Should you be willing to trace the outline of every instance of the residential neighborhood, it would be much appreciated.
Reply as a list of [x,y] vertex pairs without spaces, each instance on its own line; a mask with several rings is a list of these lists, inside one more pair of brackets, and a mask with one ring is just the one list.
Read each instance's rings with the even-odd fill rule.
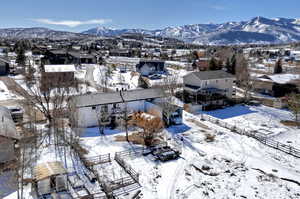
[[[101,27],[92,28],[93,24],[116,23],[109,20],[57,21],[41,18],[31,21],[49,26],[67,26],[66,30],[61,31],[44,28],[14,28],[0,29],[0,198],[7,199],[197,199],[201,198],[232,199],[300,199],[300,19],[256,17],[248,21],[232,22],[209,23],[156,29],[122,29]],[[79,32],[68,30],[82,26],[92,29]],[[209,8],[220,12],[227,12],[227,8],[214,6]],[[84,9],[87,3],[81,3],[77,11]],[[124,6],[134,14],[145,7],[133,10]],[[68,9],[77,4],[69,1]]]

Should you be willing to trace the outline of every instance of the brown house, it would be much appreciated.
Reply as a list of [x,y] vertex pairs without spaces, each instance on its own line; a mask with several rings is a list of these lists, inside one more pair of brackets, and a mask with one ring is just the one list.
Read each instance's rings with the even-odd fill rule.
[[288,74],[278,74],[274,75],[263,75],[253,80],[253,89],[257,92],[275,97],[282,97],[292,92],[298,92],[299,90],[299,85],[297,89],[297,83],[299,80],[300,75]]
[[193,68],[194,70],[205,71],[209,69],[209,63],[210,59],[208,58],[200,58],[196,60],[193,64]]
[[74,74],[76,70],[74,65],[44,65],[44,70],[42,73],[42,87],[46,88],[48,87],[55,88],[59,88],[73,85],[75,78]]

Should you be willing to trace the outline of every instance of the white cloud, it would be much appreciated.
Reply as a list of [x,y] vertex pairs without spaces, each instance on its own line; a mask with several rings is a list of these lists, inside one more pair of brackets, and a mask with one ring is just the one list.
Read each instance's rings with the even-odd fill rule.
[[73,28],[82,25],[99,24],[105,24],[110,22],[113,20],[107,19],[94,19],[85,21],[69,20],[60,20],[42,19],[33,19],[33,21],[45,24],[56,25],[67,26]]

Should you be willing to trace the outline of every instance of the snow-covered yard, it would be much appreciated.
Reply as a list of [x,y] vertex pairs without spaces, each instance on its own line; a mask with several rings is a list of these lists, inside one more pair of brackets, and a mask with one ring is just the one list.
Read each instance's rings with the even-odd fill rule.
[[280,121],[285,120],[293,120],[293,115],[290,111],[283,109],[278,109],[265,106],[248,106],[239,105],[228,108],[205,112],[205,113],[218,118],[222,119],[227,122],[240,128],[244,128],[249,131],[256,131],[270,137],[273,139],[283,143],[289,144],[299,149],[300,143],[300,130],[296,127],[291,127],[283,125]]
[[[126,160],[134,169],[140,173],[140,181],[143,198],[192,198],[252,198],[300,198],[299,185],[283,179],[291,179],[300,182],[300,160],[264,145],[251,138],[235,134],[206,121],[202,123],[210,129],[203,128],[203,126],[186,119],[183,125],[178,126],[174,126],[166,130],[167,137],[180,136],[184,137],[182,144],[182,153],[181,158],[171,161],[165,163],[153,161],[151,157],[145,156],[133,157]],[[119,133],[115,134],[111,134],[106,136],[85,136],[81,138],[82,142],[89,152],[91,156],[99,154],[112,153],[129,149],[135,146],[124,142],[114,142],[114,135],[124,135],[124,131]],[[246,110],[240,111],[240,114],[226,119],[228,121],[247,116],[251,118],[259,117],[261,124],[276,116],[267,114],[270,110],[266,107],[246,107]],[[216,135],[214,142],[205,141],[205,133],[211,133]],[[280,113],[274,125],[277,124],[279,119],[287,114],[284,110],[278,110]],[[97,135],[97,129],[93,129],[94,135]],[[248,118],[243,119],[252,122]],[[243,107],[237,107],[239,110]]]
[[[263,198],[267,199],[300,198],[299,186],[300,178],[300,160],[262,144],[254,139],[233,133],[228,130],[206,121],[194,122],[200,117],[196,115],[192,117],[184,117],[184,124],[177,126],[172,126],[164,130],[165,138],[171,145],[176,140],[182,152],[181,157],[176,160],[165,162],[155,161],[151,155],[128,156],[125,160],[132,168],[140,174],[141,196],[146,199],[172,199],[187,198],[191,199],[208,198]],[[291,116],[288,111],[261,106],[236,106],[223,110],[219,110],[208,113],[229,122],[244,125],[248,128],[262,128],[266,125],[276,131],[276,126],[291,132],[292,128],[281,125],[279,121]],[[112,158],[116,152],[133,149],[140,146],[124,142],[117,142],[114,136],[125,135],[124,131],[106,129],[105,136],[100,136],[99,129],[95,127],[86,129],[80,138],[81,145],[88,151],[87,157],[101,155],[110,153]],[[127,176],[126,172],[114,162],[99,166],[99,174],[107,176],[112,179]],[[40,156],[38,163],[53,160],[64,161],[63,156],[55,157],[54,150],[49,147],[39,151]],[[80,165],[74,165],[73,157],[66,156],[68,169],[72,170]],[[132,197],[132,193],[122,195],[118,198],[128,199]],[[206,140],[207,134],[216,136],[211,142]],[[12,199],[16,195],[10,195],[4,199]],[[25,193],[29,192],[30,188],[26,186]],[[276,136],[287,135],[283,133]]]
[[122,89],[129,90],[138,88],[138,85],[139,75],[132,73],[134,72],[128,71],[123,73],[119,70],[115,70],[111,71],[111,74],[106,74],[107,72],[107,67],[101,66],[96,66],[93,73],[94,79],[98,85],[102,86],[106,86],[104,85],[107,84],[107,87],[114,90],[120,90]]

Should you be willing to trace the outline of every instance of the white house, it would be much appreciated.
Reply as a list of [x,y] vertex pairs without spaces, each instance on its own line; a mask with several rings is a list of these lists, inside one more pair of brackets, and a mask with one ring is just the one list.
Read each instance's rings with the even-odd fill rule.
[[233,87],[235,80],[234,76],[222,70],[212,71],[193,72],[186,75],[183,78],[184,89],[185,103],[189,104],[190,110],[210,110],[222,107],[227,104],[227,100],[233,97],[234,91]]
[[218,70],[216,71],[211,71],[193,72],[188,74],[183,77],[184,87],[185,91],[194,93],[203,91],[202,92],[202,93],[219,91],[226,95],[229,98],[231,98],[233,94],[234,89],[233,88],[235,80],[235,78],[233,75],[222,70]]
[[150,102],[154,100],[159,98],[163,98],[165,95],[162,89],[154,88],[156,89],[142,89],[125,91],[104,93],[99,93],[76,96],[72,97],[69,103],[72,108],[73,106],[73,112],[71,120],[73,124],[79,128],[83,128],[97,126],[99,125],[99,119],[107,125],[111,125],[114,123],[118,123],[122,119],[125,109],[128,114],[139,111],[147,111],[150,106],[145,102]]

